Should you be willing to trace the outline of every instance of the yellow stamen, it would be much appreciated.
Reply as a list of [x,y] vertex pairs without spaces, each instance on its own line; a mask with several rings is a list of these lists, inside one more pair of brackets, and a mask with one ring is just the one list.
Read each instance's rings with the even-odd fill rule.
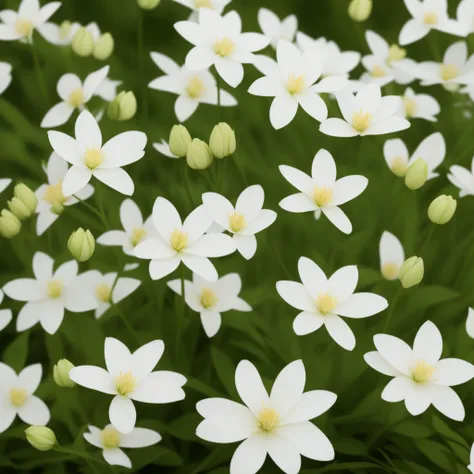
[[379,65],[375,65],[372,70],[371,73],[372,77],[381,78],[381,77],[385,77],[387,74],[385,70],[380,66]]
[[116,379],[115,384],[117,392],[121,395],[125,396],[132,392],[135,388],[136,384],[136,378],[133,376],[132,371],[129,371],[124,373],[120,372],[120,374]]
[[94,169],[102,163],[103,159],[103,153],[101,149],[92,148],[90,149],[86,149],[84,160],[85,161],[85,165],[90,169]]
[[85,100],[84,93],[82,88],[78,88],[74,90],[69,94],[68,103],[69,105],[75,108],[76,108],[84,104]]
[[201,295],[200,302],[203,307],[207,309],[212,307],[216,305],[218,299],[215,293],[212,289],[208,288],[203,288],[202,291]]
[[313,193],[313,200],[318,207],[323,207],[329,203],[332,199],[332,189],[328,187],[321,187],[315,186]]
[[15,32],[20,35],[24,37],[29,37],[31,34],[33,30],[33,22],[29,20],[21,19],[20,18],[16,20],[14,27]]
[[49,297],[52,298],[58,298],[61,296],[63,288],[63,284],[61,281],[57,280],[53,280],[47,283],[47,292]]
[[222,57],[226,57],[231,55],[235,50],[235,44],[233,40],[227,37],[225,37],[218,39],[214,44],[214,52],[218,55]]
[[426,25],[433,25],[437,24],[438,20],[438,16],[436,12],[426,12],[424,15],[423,20]]
[[109,285],[102,283],[104,284],[99,284],[96,288],[96,295],[98,299],[105,303],[109,303],[111,300],[112,289]]
[[204,94],[206,90],[204,84],[202,80],[199,76],[195,75],[189,82],[187,88],[186,86],[186,90],[190,98],[196,99],[202,97]]
[[243,215],[236,212],[234,214],[230,216],[229,221],[229,226],[232,231],[237,232],[241,231],[247,227],[247,224],[244,215]]
[[271,408],[264,408],[259,412],[258,417],[257,424],[260,430],[266,433],[271,432],[277,425],[279,421],[280,415],[275,409]]
[[316,304],[318,311],[324,315],[329,313],[334,310],[337,305],[337,299],[330,295],[331,294],[325,293],[327,294],[322,294],[318,296],[317,302]]
[[406,173],[408,165],[406,161],[403,157],[399,156],[397,156],[393,161],[391,167],[392,172],[397,176],[400,177],[404,177]]
[[418,383],[422,383],[429,382],[432,378],[435,368],[426,362],[426,361],[422,359],[417,361],[415,366],[412,371],[412,380]]
[[414,117],[416,113],[417,109],[417,105],[415,100],[410,98],[404,98],[403,101],[404,106],[405,110],[405,115],[408,117]]
[[119,447],[121,439],[120,434],[113,426],[108,426],[102,431],[100,436],[102,445],[106,449],[114,449]]
[[388,58],[387,61],[389,63],[393,61],[400,60],[404,59],[406,56],[406,50],[402,48],[395,44],[394,44],[390,46]]
[[358,112],[354,113],[352,118],[353,123],[352,124],[355,130],[356,130],[361,133],[365,131],[366,131],[369,126],[372,119],[372,115],[369,113],[365,113],[361,110]]
[[174,230],[171,236],[170,242],[173,249],[178,252],[182,251],[187,246],[188,238],[188,234],[178,230]]
[[62,189],[62,181],[60,181],[56,184],[50,185],[47,187],[43,196],[43,200],[47,202],[48,204],[53,205],[57,204],[61,205],[65,203],[66,199],[63,194]]
[[287,84],[287,90],[292,94],[299,94],[303,92],[306,88],[305,76],[304,75],[296,76],[292,74],[291,74],[288,79]]
[[143,228],[134,228],[131,234],[130,241],[133,247],[137,246],[146,236],[147,234],[146,230]]
[[195,4],[196,8],[203,8],[201,7],[209,8],[213,8],[212,1],[213,0],[195,0]]
[[25,402],[28,397],[28,393],[25,389],[21,388],[11,388],[9,391],[9,397],[10,401],[13,406],[18,408],[24,405]]
[[397,278],[399,273],[399,266],[396,264],[392,262],[388,262],[382,265],[382,274],[385,279],[389,280],[393,280]]
[[453,64],[442,64],[441,67],[441,76],[444,81],[448,81],[453,79],[459,76],[460,72],[459,67]]

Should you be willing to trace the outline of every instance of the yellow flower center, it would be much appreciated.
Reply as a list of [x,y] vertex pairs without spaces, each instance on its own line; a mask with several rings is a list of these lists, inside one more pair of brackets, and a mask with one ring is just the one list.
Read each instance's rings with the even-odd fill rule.
[[375,65],[372,70],[371,73],[372,76],[377,78],[385,77],[387,74],[385,70],[380,66],[379,65]]
[[212,289],[208,288],[203,288],[202,291],[201,295],[200,302],[203,307],[207,309],[213,307],[217,303],[218,299],[215,293]]
[[458,67],[454,64],[442,64],[441,67],[441,76],[444,81],[448,81],[453,79],[459,76],[460,71]]
[[402,48],[395,44],[392,44],[389,50],[388,60],[387,60],[389,63],[393,61],[400,60],[404,59],[406,56],[406,50]]
[[188,238],[188,234],[178,230],[174,230],[171,236],[170,242],[173,249],[178,252],[182,251],[187,246]]
[[262,432],[268,433],[272,431],[278,424],[280,415],[275,409],[271,408],[264,408],[259,412],[257,422],[258,427]]
[[410,98],[404,98],[403,101],[404,106],[405,110],[405,115],[408,117],[414,117],[416,113],[417,109],[417,105],[415,100]]
[[227,37],[225,37],[218,39],[214,44],[214,52],[218,55],[222,57],[226,57],[231,55],[235,50],[235,44],[233,40]]
[[103,159],[103,153],[101,149],[93,148],[89,149],[86,149],[85,156],[85,165],[90,169],[94,169],[102,163]]
[[287,84],[287,90],[292,94],[299,94],[303,92],[306,88],[305,76],[304,75],[296,76],[292,74],[291,74],[288,79]]
[[322,294],[318,296],[317,302],[316,304],[318,311],[324,315],[329,313],[333,311],[337,305],[337,299],[330,295],[331,294],[325,293],[327,294]]
[[113,426],[109,426],[102,430],[100,438],[102,444],[105,449],[113,449],[119,447],[121,438],[120,439],[120,434]]
[[196,8],[203,8],[201,7],[209,8],[213,8],[212,4],[212,0],[195,0],[195,4]]
[[124,373],[120,372],[120,375],[116,378],[115,385],[117,391],[120,395],[125,396],[132,392],[135,388],[136,384],[136,378],[133,376],[132,371],[129,371]]
[[30,36],[33,30],[33,25],[32,21],[18,18],[16,21],[14,27],[16,33],[24,37],[26,37]]
[[28,393],[25,389],[21,388],[11,388],[9,391],[9,397],[10,401],[13,406],[18,408],[24,405],[25,402],[28,397]]
[[61,205],[65,203],[66,199],[63,194],[62,189],[62,181],[60,181],[56,184],[48,186],[43,196],[43,200],[47,202],[48,204],[53,205],[57,204]]
[[98,299],[105,303],[109,303],[111,300],[112,289],[109,285],[102,283],[104,284],[99,284],[96,288],[96,295]]
[[63,288],[63,284],[61,281],[57,280],[53,280],[47,283],[47,292],[49,297],[52,298],[58,298],[61,296]]
[[423,20],[426,25],[433,25],[437,24],[438,20],[438,16],[436,12],[426,12],[424,15]]
[[313,200],[318,207],[323,207],[329,203],[332,199],[332,189],[328,187],[321,187],[315,186],[313,193]]
[[130,241],[133,247],[137,246],[146,236],[147,234],[146,230],[143,228],[134,228],[131,234]]
[[204,84],[202,80],[199,76],[196,75],[191,79],[186,88],[186,90],[190,98],[196,99],[199,98],[203,96],[206,90]]
[[399,266],[396,264],[392,262],[388,262],[382,265],[382,274],[385,279],[389,280],[393,280],[397,278],[399,273]]
[[69,94],[68,103],[69,105],[75,108],[76,108],[84,104],[85,100],[84,93],[82,88],[78,88],[74,90]]
[[243,215],[236,212],[234,214],[230,216],[229,221],[229,226],[232,231],[237,232],[241,231],[247,227],[247,224],[244,215]]
[[422,383],[429,382],[432,378],[435,368],[426,362],[425,360],[421,359],[416,362],[415,366],[412,371],[412,380],[418,383]]
[[397,176],[400,177],[404,177],[406,173],[408,165],[405,159],[399,156],[393,160],[391,167],[392,172]]
[[372,115],[369,113],[365,113],[361,110],[358,112],[354,113],[352,118],[353,123],[352,124],[355,130],[356,130],[361,133],[365,131],[366,131],[369,126],[372,119]]

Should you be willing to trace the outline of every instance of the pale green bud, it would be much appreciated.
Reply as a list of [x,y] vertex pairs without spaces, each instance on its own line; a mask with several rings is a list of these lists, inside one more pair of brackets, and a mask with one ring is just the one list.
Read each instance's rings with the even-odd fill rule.
[[31,215],[31,213],[27,207],[18,198],[14,197],[9,201],[7,203],[10,210],[19,220],[24,220],[28,219]]
[[108,110],[108,115],[110,119],[114,120],[123,121],[131,119],[136,113],[137,109],[137,102],[135,96],[133,92],[129,92],[121,91],[109,105]]
[[96,43],[93,51],[93,55],[96,59],[100,60],[104,60],[108,59],[111,55],[114,49],[114,39],[110,33],[104,33],[99,39]]
[[422,281],[424,274],[424,266],[423,259],[415,256],[413,256],[405,261],[401,267],[399,273],[399,279],[402,285],[405,289],[409,288],[418,284]]
[[22,183],[19,183],[14,188],[14,196],[20,200],[28,209],[30,211],[30,215],[35,212],[38,204],[38,199],[36,195],[29,187]]
[[6,209],[3,209],[0,213],[0,235],[5,238],[11,238],[15,236],[20,232],[21,228],[21,222],[13,213]]
[[212,153],[216,158],[220,159],[231,155],[235,152],[236,148],[236,140],[235,133],[231,127],[226,123],[222,122],[215,126],[211,134],[209,144]]
[[72,233],[68,241],[68,248],[70,252],[75,259],[80,262],[84,262],[88,260],[93,256],[95,248],[95,240],[92,234],[89,230],[84,231],[84,229],[80,228]]
[[169,147],[172,154],[181,158],[186,156],[187,154],[188,147],[192,141],[192,137],[184,125],[174,125],[170,132],[169,141]]
[[140,7],[140,8],[148,10],[154,9],[156,7],[160,4],[161,0],[137,0],[137,2]]
[[428,209],[428,214],[429,218],[432,222],[436,224],[443,225],[450,221],[454,215],[457,207],[457,202],[452,196],[442,195],[433,200]]
[[405,178],[405,183],[408,188],[412,190],[416,190],[422,187],[426,183],[428,176],[428,166],[425,160],[419,158],[409,166],[406,173]]
[[61,41],[62,40],[66,40],[69,36],[69,34],[71,30],[72,24],[70,21],[66,20],[61,23],[59,31]]
[[349,6],[349,10],[348,11],[349,15],[354,21],[358,22],[362,22],[368,19],[372,11],[373,4],[372,0],[352,0]]
[[64,211],[64,206],[58,203],[54,203],[50,208],[50,211],[54,214],[59,215],[63,213]]
[[27,441],[35,448],[40,451],[47,451],[53,449],[57,442],[56,436],[54,432],[49,428],[44,426],[31,426],[25,430],[25,432]]
[[56,384],[61,387],[66,388],[72,388],[76,386],[75,382],[72,381],[69,376],[69,372],[75,367],[71,362],[66,359],[60,359],[53,369],[53,377]]
[[187,159],[187,163],[192,169],[199,170],[203,170],[207,168],[211,165],[213,160],[213,156],[209,147],[206,142],[196,138],[189,144],[186,157]]
[[77,31],[74,36],[71,43],[72,49],[76,54],[82,57],[86,57],[91,55],[94,49],[94,40],[91,32],[84,27],[80,27]]

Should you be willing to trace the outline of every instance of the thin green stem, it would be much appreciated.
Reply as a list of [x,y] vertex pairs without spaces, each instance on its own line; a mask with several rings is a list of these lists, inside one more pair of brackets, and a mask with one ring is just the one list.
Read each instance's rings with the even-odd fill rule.
[[221,98],[221,94],[220,79],[219,72],[218,74],[217,68],[215,68],[216,74],[216,79],[217,97],[217,101],[219,118],[219,122],[223,121],[222,120]]
[[74,448],[59,446],[59,445],[53,448],[55,451],[60,452],[65,454],[69,454],[83,458],[85,460],[93,461],[94,462],[102,465],[104,463],[103,462],[95,458],[87,453],[75,450]]
[[32,41],[30,47],[35,67],[38,83],[43,96],[44,101],[46,106],[48,106],[49,102],[46,85],[44,78],[42,73],[40,64],[36,49]]
[[148,111],[148,105],[146,101],[146,86],[143,80],[143,63],[144,41],[144,28],[143,24],[144,20],[143,10],[138,5],[138,14],[137,37],[137,48],[138,76],[140,79],[140,85],[142,104],[143,111],[143,115],[146,120]]
[[421,257],[429,242],[436,229],[436,225],[434,223],[431,227],[431,228],[420,249],[418,255],[419,256]]
[[385,323],[383,331],[385,334],[389,328],[391,320],[393,316],[395,309],[396,304],[401,295],[403,291],[403,287],[400,285],[397,291],[389,308],[389,310]]
[[181,291],[181,309],[177,318],[176,342],[177,353],[179,353],[178,347],[180,346],[180,341],[183,323],[185,315],[185,285],[184,270],[184,266],[185,265],[181,264],[180,269]]
[[85,201],[80,198],[76,195],[73,195],[74,199],[75,198],[83,205],[92,212],[99,218],[106,229],[109,228],[105,220],[104,222],[103,216],[100,211]]

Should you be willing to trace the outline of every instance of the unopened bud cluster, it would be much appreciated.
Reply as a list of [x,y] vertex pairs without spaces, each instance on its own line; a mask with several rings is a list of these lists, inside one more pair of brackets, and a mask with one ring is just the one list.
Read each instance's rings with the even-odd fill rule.
[[[114,48],[114,41],[113,36],[109,33],[101,34],[98,38],[94,38],[93,33],[86,27],[80,27],[73,35],[71,45],[72,49],[78,56],[85,57],[92,56],[97,59],[103,61],[107,60],[113,52]],[[62,27],[61,33],[67,36],[68,32],[67,29],[72,27],[67,22],[60,26]]]
[[68,242],[68,248],[70,252],[75,259],[80,262],[84,262],[88,260],[93,256],[95,249],[95,239],[90,231],[79,228],[70,235]]
[[135,95],[132,91],[127,92],[122,90],[109,105],[108,110],[108,117],[113,120],[122,121],[130,120],[136,114],[137,108],[137,103]]

